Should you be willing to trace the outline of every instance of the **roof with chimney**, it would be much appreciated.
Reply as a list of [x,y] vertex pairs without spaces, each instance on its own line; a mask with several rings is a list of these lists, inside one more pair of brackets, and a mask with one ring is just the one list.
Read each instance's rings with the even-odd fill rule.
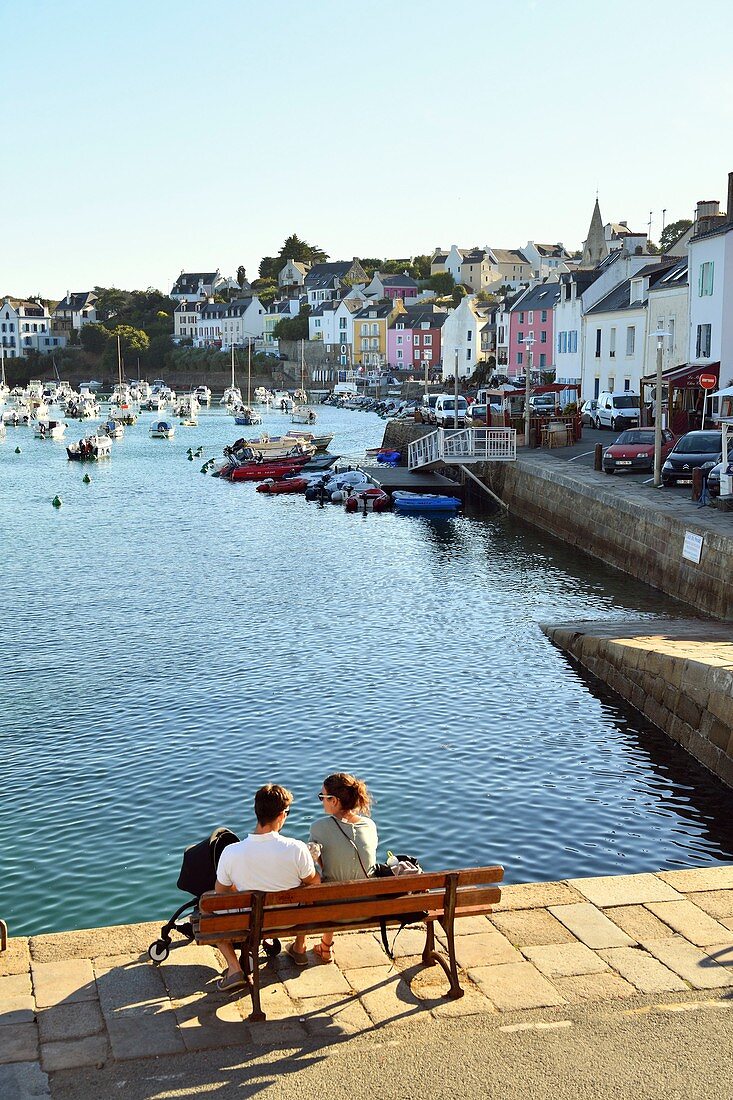
[[672,268],[678,266],[672,261],[665,261],[652,263],[636,272],[631,278],[625,280],[612,290],[608,294],[586,311],[587,314],[604,313],[627,309],[631,307],[644,308],[646,304],[640,300],[631,302],[631,285],[633,281],[643,278],[649,278],[649,289],[658,283],[659,279]]
[[187,273],[182,271],[172,289],[171,294],[194,294],[198,292],[201,284],[205,288],[212,288],[215,282],[220,277],[220,273],[218,270],[214,272],[191,272]]
[[93,308],[99,297],[93,291],[79,292],[71,292],[67,291],[66,296],[57,304],[55,312],[68,311],[78,313],[84,309]]
[[517,298],[510,308],[510,312],[516,309],[526,310],[543,309],[551,310],[558,301],[560,296],[560,282],[544,282],[536,285]]
[[518,249],[504,249],[491,247],[490,251],[497,263],[501,263],[517,265],[522,264],[528,264],[529,261],[522,251]]
[[334,289],[337,281],[341,282],[352,274],[359,275],[362,281],[369,281],[358,260],[355,258],[350,261],[327,262],[314,264],[305,276],[305,286],[310,291],[321,289]]

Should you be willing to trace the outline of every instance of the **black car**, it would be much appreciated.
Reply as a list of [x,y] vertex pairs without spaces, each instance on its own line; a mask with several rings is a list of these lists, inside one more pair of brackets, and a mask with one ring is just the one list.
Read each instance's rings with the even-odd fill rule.
[[662,484],[667,487],[681,481],[691,481],[694,469],[702,467],[708,464],[710,468],[722,460],[722,432],[714,430],[691,431],[679,439],[662,466]]

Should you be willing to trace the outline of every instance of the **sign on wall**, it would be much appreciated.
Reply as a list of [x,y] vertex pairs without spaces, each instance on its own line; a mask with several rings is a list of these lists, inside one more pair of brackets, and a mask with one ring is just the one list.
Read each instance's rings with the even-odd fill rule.
[[700,563],[704,537],[689,531],[685,533],[684,539],[682,556],[683,558],[696,564]]

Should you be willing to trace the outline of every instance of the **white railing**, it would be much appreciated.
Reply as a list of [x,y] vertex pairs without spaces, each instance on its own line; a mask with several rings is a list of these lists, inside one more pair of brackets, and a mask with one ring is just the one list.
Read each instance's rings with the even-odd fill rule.
[[408,449],[408,467],[413,469],[436,462],[455,463],[476,462],[511,461],[516,460],[516,430],[511,428],[478,428],[453,431],[438,430],[410,443]]

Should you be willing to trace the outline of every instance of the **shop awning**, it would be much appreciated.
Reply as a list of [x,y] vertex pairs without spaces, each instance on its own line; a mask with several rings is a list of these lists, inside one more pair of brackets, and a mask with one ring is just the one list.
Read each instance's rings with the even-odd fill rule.
[[[695,387],[699,385],[699,375],[713,373],[719,379],[720,361],[704,365],[696,365],[686,364],[663,371],[662,376],[663,383],[670,384],[677,388]],[[642,377],[641,381],[642,385],[654,385],[656,381],[656,372],[647,376]]]

